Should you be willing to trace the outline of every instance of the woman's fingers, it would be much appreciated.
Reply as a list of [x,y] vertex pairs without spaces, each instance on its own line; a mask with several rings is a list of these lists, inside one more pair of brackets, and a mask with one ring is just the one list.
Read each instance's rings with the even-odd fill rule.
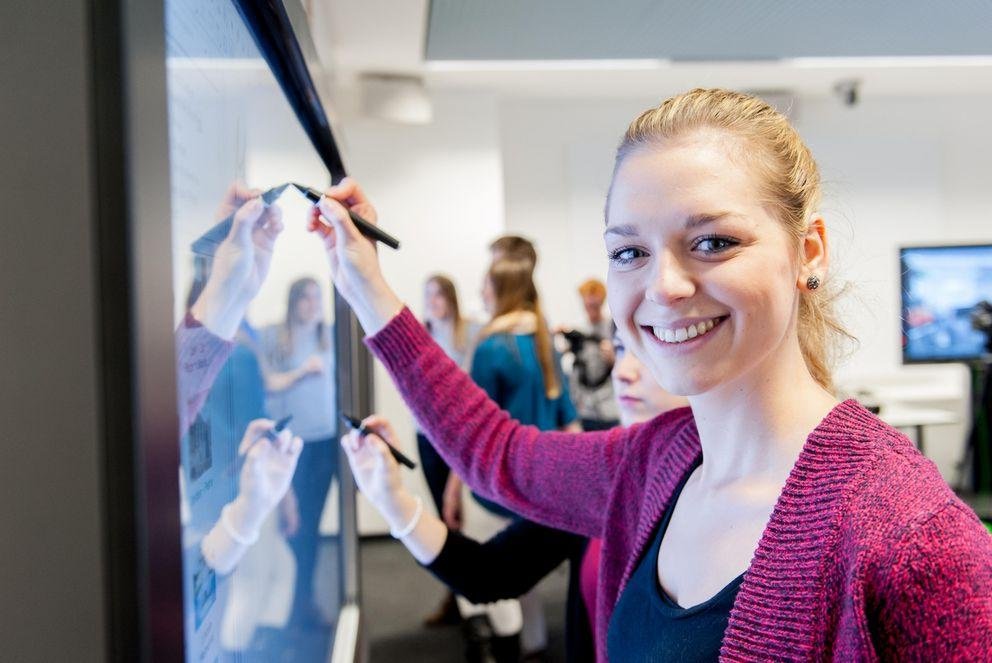
[[341,203],[334,199],[326,196],[319,200],[319,206],[321,215],[325,220],[329,222],[340,238],[345,238],[349,241],[360,241],[361,234],[350,217],[347,210]]
[[380,436],[384,439],[390,442],[395,442],[395,435],[391,425],[387,419],[376,414],[372,414],[364,419],[361,423],[364,427]]
[[349,208],[362,207],[358,212],[368,221],[372,223],[376,223],[376,216],[374,208],[361,186],[353,179],[349,177],[345,177],[337,184],[331,187],[326,191],[325,195],[338,201]]
[[264,204],[260,198],[253,198],[244,204],[236,213],[234,217],[230,233],[228,238],[238,238],[243,241],[248,241],[251,236],[255,223],[265,210]]
[[267,419],[257,419],[250,422],[247,427],[239,448],[238,453],[243,455],[251,448],[254,443],[268,431],[273,429],[276,423],[271,420]]

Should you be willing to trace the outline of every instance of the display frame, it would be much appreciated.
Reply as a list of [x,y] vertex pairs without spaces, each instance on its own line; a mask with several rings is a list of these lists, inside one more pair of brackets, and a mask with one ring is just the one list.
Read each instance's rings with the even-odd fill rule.
[[965,363],[980,360],[982,355],[960,355],[944,357],[936,357],[918,358],[910,356],[907,351],[908,344],[906,340],[909,327],[907,319],[905,302],[908,285],[908,268],[905,257],[906,251],[931,250],[935,251],[960,249],[964,248],[987,249],[992,253],[992,243],[986,242],[961,242],[959,243],[929,244],[916,244],[902,245],[898,247],[898,252],[900,283],[899,302],[900,334],[900,349],[902,364],[909,365],[959,363]]
[[[97,234],[97,281],[100,289],[99,338],[104,369],[100,389],[103,436],[101,447],[105,528],[105,599],[109,659],[125,661],[184,661],[183,598],[179,476],[179,428],[176,390],[171,241],[169,222],[171,218],[164,3],[131,3],[120,0],[92,0],[90,6],[93,109]],[[360,597],[354,479],[348,471],[340,473],[340,511],[343,579],[342,614],[328,660],[349,661],[359,659]],[[354,314],[335,290],[338,406],[365,413],[372,410],[371,360]],[[283,37],[295,39],[297,82],[301,62],[308,69],[318,65],[302,5],[295,1],[268,0],[265,5],[284,12]],[[335,181],[346,174],[325,115],[327,137],[313,143]],[[322,95],[306,71],[307,89],[299,92],[313,107],[322,110]],[[328,144],[338,162],[327,162]],[[340,467],[348,466],[341,450]]]

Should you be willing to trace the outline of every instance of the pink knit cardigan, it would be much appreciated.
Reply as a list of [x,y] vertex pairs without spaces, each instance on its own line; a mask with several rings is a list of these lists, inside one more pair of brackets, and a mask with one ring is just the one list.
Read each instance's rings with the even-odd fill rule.
[[[973,513],[949,489],[934,467],[905,437],[850,400],[836,406],[809,436],[767,525],[734,605],[721,648],[721,661],[992,660],[992,540]],[[408,308],[366,343],[386,367],[423,429],[455,471],[476,491],[537,522],[603,540],[597,611],[598,659],[606,661],[605,637],[611,613],[675,488],[702,452],[691,411],[683,408],[630,428],[580,434],[543,432],[510,419],[437,347]]]

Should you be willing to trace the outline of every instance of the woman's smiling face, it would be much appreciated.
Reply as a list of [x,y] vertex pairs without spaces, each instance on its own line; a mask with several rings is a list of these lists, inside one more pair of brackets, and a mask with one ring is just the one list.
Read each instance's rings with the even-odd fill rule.
[[760,182],[744,154],[745,145],[728,133],[716,130],[700,130],[682,138],[643,146],[627,154],[615,174],[608,201],[605,240],[609,260],[608,299],[622,340],[645,362],[663,387],[676,394],[696,395],[749,377],[759,379],[762,370],[770,369],[788,343],[796,343],[796,316],[798,300],[799,254],[797,245],[761,198]]

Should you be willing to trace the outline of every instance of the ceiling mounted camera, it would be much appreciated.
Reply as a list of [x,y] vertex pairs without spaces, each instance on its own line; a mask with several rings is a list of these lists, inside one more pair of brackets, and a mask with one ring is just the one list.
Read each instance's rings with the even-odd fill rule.
[[857,105],[860,99],[860,95],[861,81],[857,79],[846,79],[837,82],[833,87],[834,92],[845,106],[852,107]]

